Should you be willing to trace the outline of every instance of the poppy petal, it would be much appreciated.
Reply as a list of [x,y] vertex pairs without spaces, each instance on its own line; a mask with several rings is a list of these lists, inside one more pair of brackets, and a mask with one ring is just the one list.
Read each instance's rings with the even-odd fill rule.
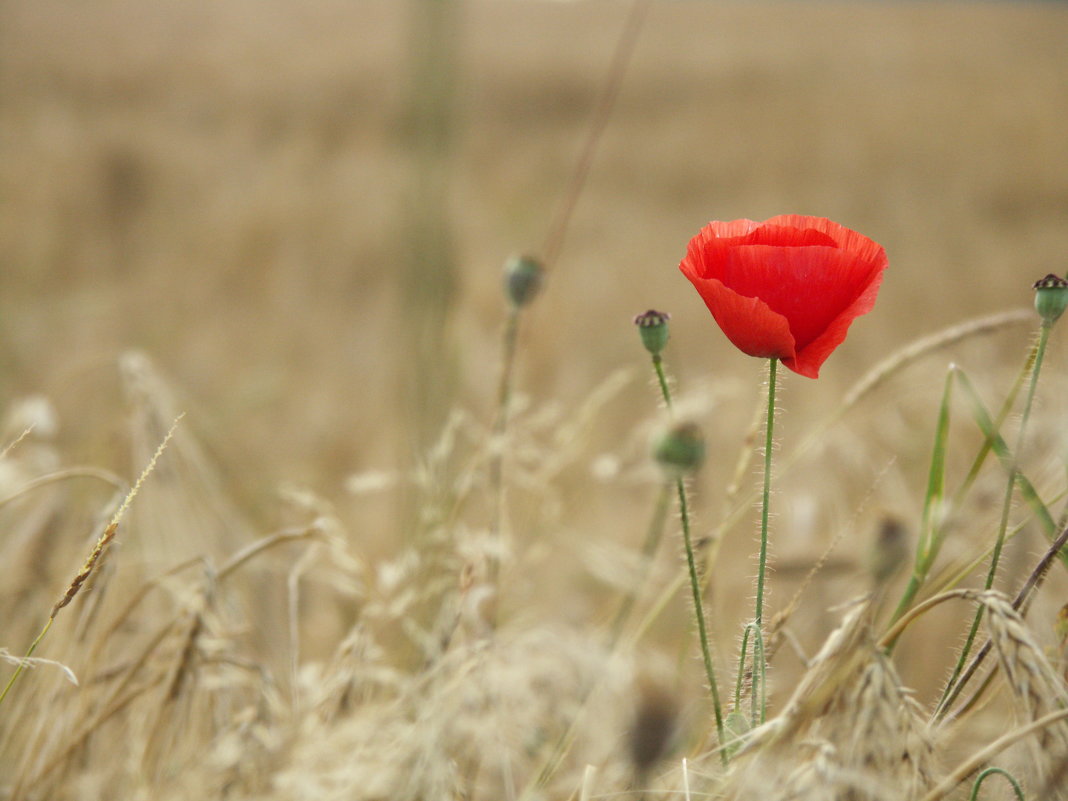
[[817,378],[820,366],[846,337],[849,327],[857,317],[867,313],[873,309],[882,280],[882,270],[875,272],[873,278],[852,304],[841,312],[834,320],[830,322],[819,336],[803,348],[798,349],[796,356],[791,360],[783,359],[783,364],[793,371],[811,378]]
[[769,308],[760,298],[742,296],[715,279],[701,279],[687,274],[725,335],[737,348],[748,355],[764,358],[776,357],[785,360],[795,358],[795,342],[787,319]]
[[853,320],[873,307],[888,260],[882,247],[869,238],[825,218],[783,214],[760,223],[747,219],[709,223],[691,240],[680,268],[695,286],[729,340],[749,355],[781,358],[785,367],[815,379],[823,362],[844,339]]
[[853,304],[879,271],[876,266],[858,259],[848,251],[824,247],[782,248],[763,246],[744,246],[731,249],[721,261],[721,279],[726,286],[746,297],[759,297],[773,310],[787,319],[798,349],[802,349],[817,338],[833,320]]

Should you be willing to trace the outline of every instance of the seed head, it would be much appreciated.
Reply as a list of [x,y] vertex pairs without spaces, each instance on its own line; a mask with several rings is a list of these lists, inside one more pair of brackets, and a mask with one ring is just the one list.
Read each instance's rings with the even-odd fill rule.
[[1049,274],[1043,278],[1036,281],[1033,287],[1036,291],[1035,302],[1036,309],[1046,324],[1051,325],[1062,315],[1068,305],[1068,281],[1054,274]]
[[673,425],[659,438],[654,447],[654,457],[670,478],[695,473],[702,465],[705,455],[705,445],[702,433],[698,426],[690,421]]
[[542,263],[534,257],[523,255],[510,257],[504,267],[504,284],[506,295],[515,308],[520,308],[529,304],[537,294],[543,281],[544,271]]
[[669,313],[653,310],[649,310],[634,317],[634,323],[638,326],[640,335],[644,346],[650,354],[657,357],[666,345],[669,339],[669,330],[668,321],[670,317]]

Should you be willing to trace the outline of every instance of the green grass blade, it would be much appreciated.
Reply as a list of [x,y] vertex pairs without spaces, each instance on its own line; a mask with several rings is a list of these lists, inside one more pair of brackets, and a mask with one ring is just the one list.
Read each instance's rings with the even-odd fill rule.
[[[947,373],[936,426],[931,462],[925,494],[920,533],[911,577],[890,621],[891,626],[907,611],[922,586],[941,547],[943,535],[941,530],[942,514],[945,496],[945,477],[946,449],[951,416],[950,412],[954,377],[958,370],[952,365]],[[894,647],[891,641],[888,650]]]
[[[1013,456],[966,373],[958,371],[958,381],[970,404],[973,418],[985,437],[985,442],[994,452],[1005,467],[1009,470],[1013,465]],[[1032,510],[1042,527],[1048,538],[1052,539],[1058,532],[1058,527],[1047,507],[1030,481],[1017,469],[1016,482],[1024,499]],[[1061,559],[1068,567],[1068,555],[1062,553]]]

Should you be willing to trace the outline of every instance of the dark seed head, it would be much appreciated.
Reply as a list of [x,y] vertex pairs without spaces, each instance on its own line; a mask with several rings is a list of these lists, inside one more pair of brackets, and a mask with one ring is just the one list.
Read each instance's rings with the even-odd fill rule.
[[634,317],[634,323],[639,327],[639,331],[644,347],[654,356],[658,355],[666,345],[669,339],[669,330],[668,321],[670,317],[669,313],[653,310],[649,310]]
[[1068,281],[1054,274],[1049,274],[1036,282],[1032,287],[1036,290],[1035,307],[1045,323],[1052,325],[1064,312],[1068,304]]

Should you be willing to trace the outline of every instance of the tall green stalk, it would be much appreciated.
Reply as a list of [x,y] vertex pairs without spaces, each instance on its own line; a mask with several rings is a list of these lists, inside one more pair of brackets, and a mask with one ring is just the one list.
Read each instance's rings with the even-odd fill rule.
[[[704,458],[704,443],[696,426],[684,423],[675,425],[659,442],[656,449],[656,458],[675,485],[695,615],[704,667],[712,700],[722,763],[726,767],[728,760],[724,719],[712,655],[701,590],[701,581],[698,573],[691,532],[689,506],[684,477],[696,471]],[[644,345],[649,352],[664,402],[669,411],[674,409],[669,384],[666,378],[660,353],[668,341],[668,314],[651,310],[635,318]]]
[[[1012,452],[997,534],[984,587],[988,591],[993,585],[1006,536],[1013,495],[1019,470],[1020,452],[1024,442],[1036,388],[1052,324],[1051,320],[1043,320],[1020,425],[1017,434],[1016,446]],[[963,648],[936,711],[936,717],[941,718],[946,714],[949,706],[961,691],[956,685],[972,648],[983,616],[984,606],[979,604]]]

